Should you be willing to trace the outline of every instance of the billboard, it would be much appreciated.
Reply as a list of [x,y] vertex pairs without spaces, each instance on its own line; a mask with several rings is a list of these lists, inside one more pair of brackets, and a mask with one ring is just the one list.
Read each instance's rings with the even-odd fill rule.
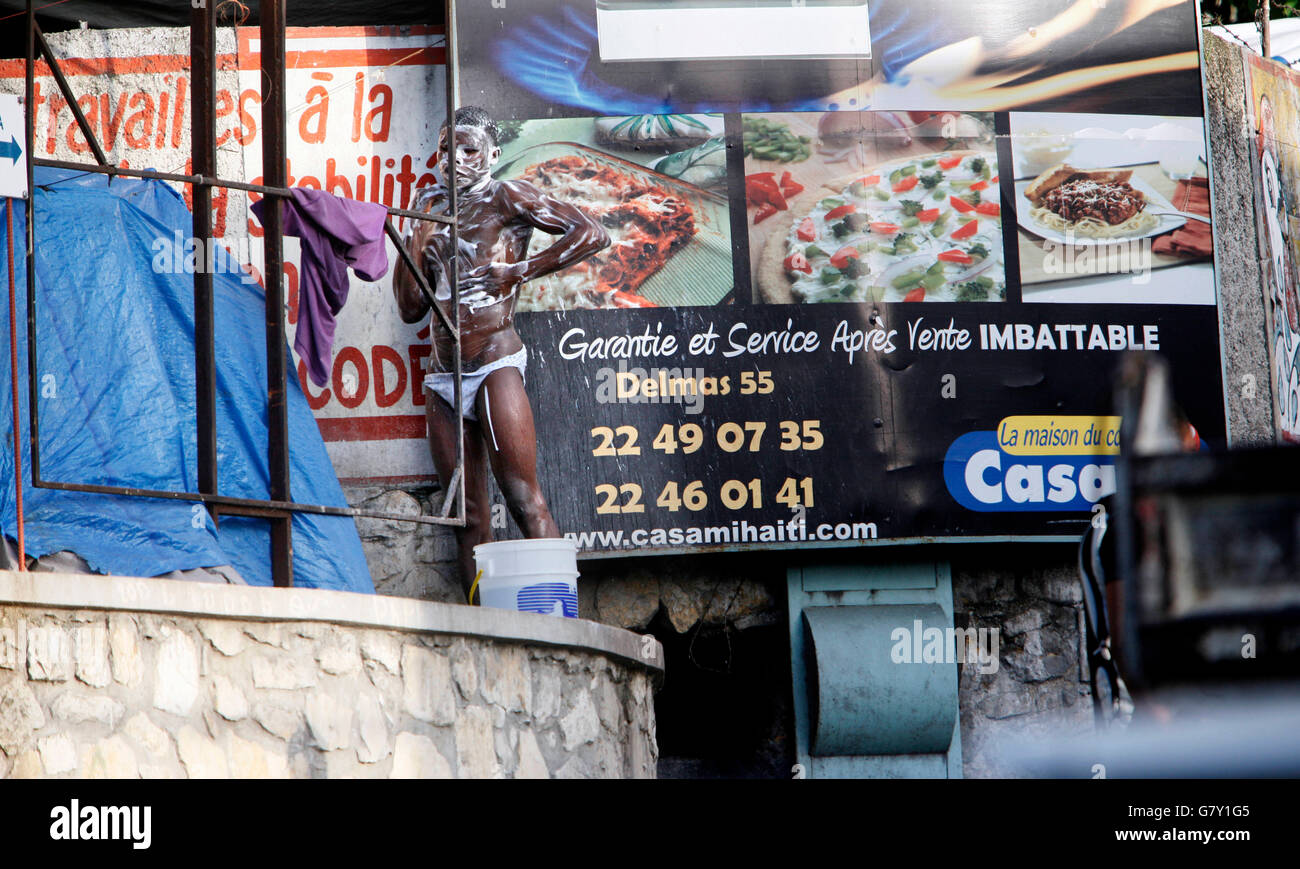
[[1265,306],[1276,412],[1274,421],[1277,437],[1287,442],[1300,442],[1300,305],[1297,301],[1300,255],[1300,176],[1300,161],[1297,157],[1294,131],[1300,123],[1300,76],[1275,63],[1246,54],[1248,115],[1255,131],[1255,146],[1251,153],[1256,182],[1256,216],[1266,290]]
[[[528,350],[527,385],[537,425],[538,477],[559,527],[589,552],[620,554],[989,538],[1078,536],[1113,483],[1122,420],[1111,416],[1111,377],[1124,350],[1158,351],[1172,362],[1188,448],[1224,446],[1225,428],[1195,3],[1172,0],[979,4],[697,2],[654,4],[608,0],[547,0],[528,4],[462,4],[458,12],[461,103],[484,107],[504,129],[496,181],[521,182],[584,209],[608,229],[613,244],[590,260],[521,286],[514,325]],[[650,59],[629,32],[667,40],[706,10],[710,39],[693,34]],[[867,14],[860,44],[818,24],[814,14]],[[745,47],[764,35],[774,8],[791,39],[762,57]],[[497,536],[510,536],[496,490]],[[529,255],[544,250],[550,237],[538,231]]]

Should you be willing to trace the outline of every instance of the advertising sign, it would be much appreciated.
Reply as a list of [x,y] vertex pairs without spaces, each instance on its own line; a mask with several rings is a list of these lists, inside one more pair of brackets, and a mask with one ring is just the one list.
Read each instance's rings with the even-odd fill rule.
[[[459,8],[461,103],[483,107],[503,129],[496,181],[529,183],[542,193],[582,209],[606,228],[612,244],[582,263],[519,286],[515,327],[528,351],[527,384],[537,426],[538,478],[560,529],[588,551],[621,554],[727,548],[826,546],[999,536],[1077,536],[1113,483],[1122,420],[1110,415],[1113,375],[1124,350],[1158,351],[1172,363],[1188,449],[1224,446],[1225,430],[1195,3],[1165,2],[826,3],[698,2],[660,4],[548,0],[524,4],[462,4]],[[633,23],[659,40],[701,9],[713,16],[708,38],[689,33],[651,59],[623,28]],[[790,39],[761,57],[738,48],[777,6]],[[814,15],[868,13],[859,49],[829,29],[818,42]],[[538,231],[529,255],[545,250],[554,237]]]
[[0,94],[0,197],[27,198],[26,166],[26,157],[24,153],[25,129],[22,97]]
[[1277,435],[1285,441],[1300,442],[1300,305],[1297,301],[1300,225],[1300,164],[1296,151],[1295,130],[1300,121],[1300,76],[1273,62],[1248,56],[1247,70],[1249,114],[1256,132],[1253,156],[1258,179],[1256,211],[1268,297],[1265,305],[1269,334],[1269,351],[1277,416],[1275,423]]

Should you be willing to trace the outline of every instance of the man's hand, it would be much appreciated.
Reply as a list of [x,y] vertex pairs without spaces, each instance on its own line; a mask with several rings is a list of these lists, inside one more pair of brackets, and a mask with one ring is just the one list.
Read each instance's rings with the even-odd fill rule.
[[457,276],[461,295],[483,292],[497,298],[507,295],[514,286],[521,282],[526,271],[525,262],[509,263],[494,261],[462,272]]

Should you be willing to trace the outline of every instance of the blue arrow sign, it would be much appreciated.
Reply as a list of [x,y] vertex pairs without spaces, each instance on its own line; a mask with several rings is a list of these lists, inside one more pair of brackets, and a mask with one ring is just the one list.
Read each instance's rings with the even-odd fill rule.
[[9,142],[0,141],[0,159],[9,158],[12,163],[16,164],[23,153],[22,148],[11,135]]

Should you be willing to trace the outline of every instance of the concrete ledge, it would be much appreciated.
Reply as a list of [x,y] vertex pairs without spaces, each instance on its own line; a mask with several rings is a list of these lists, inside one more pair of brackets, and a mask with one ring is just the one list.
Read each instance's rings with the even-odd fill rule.
[[0,571],[0,603],[40,607],[135,612],[260,621],[302,621],[463,636],[587,650],[627,661],[647,669],[656,682],[663,677],[663,648],[651,637],[586,620],[337,591],[208,585],[169,580],[93,575]]

